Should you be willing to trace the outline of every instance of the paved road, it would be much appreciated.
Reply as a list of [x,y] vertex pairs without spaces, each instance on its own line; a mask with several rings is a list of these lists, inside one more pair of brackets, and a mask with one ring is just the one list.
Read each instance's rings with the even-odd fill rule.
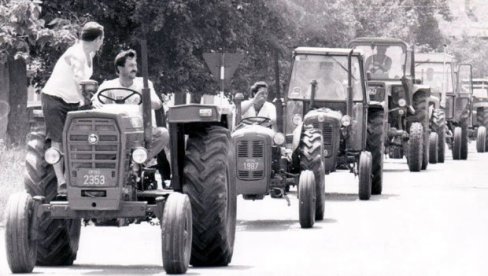
[[[470,143],[469,161],[453,161],[449,155],[445,164],[430,165],[427,172],[409,173],[404,160],[387,160],[385,166],[385,181],[384,194],[365,201],[358,201],[356,179],[350,173],[337,173],[326,178],[327,196],[326,219],[316,224],[314,229],[304,230],[299,228],[296,194],[290,196],[291,206],[287,207],[285,200],[238,201],[238,227],[233,262],[227,268],[189,269],[188,275],[401,275],[488,275],[486,256],[488,244],[488,155],[474,153],[474,143]],[[159,228],[145,224],[121,228],[104,228],[86,227],[82,229],[81,245],[75,265],[70,268],[35,268],[36,273],[42,275],[144,275],[163,274],[161,263]],[[5,257],[4,242],[3,238],[0,242],[0,275],[5,275],[9,272]]]

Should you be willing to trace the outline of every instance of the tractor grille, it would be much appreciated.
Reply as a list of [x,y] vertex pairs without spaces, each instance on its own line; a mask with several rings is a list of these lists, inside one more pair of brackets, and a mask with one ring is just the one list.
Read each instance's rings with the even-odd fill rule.
[[255,140],[251,141],[247,140],[242,140],[237,142],[238,170],[238,175],[239,179],[244,180],[258,180],[264,177],[264,140]]
[[[330,123],[324,122],[321,130],[322,132],[324,147],[325,150],[327,150],[327,153],[325,157],[329,157],[332,152],[334,143],[333,142],[333,136],[334,138],[333,131],[333,125]],[[313,122],[313,127],[317,129],[320,129],[319,124],[318,122]]]
[[[111,119],[92,118],[84,119],[74,119],[69,128],[67,136],[67,142],[68,148],[65,156],[69,158],[68,162],[70,175],[71,179],[71,183],[76,183],[77,173],[79,169],[108,169],[112,179],[116,178],[117,167],[119,158],[120,136],[115,120]],[[113,184],[118,183],[115,180]]]

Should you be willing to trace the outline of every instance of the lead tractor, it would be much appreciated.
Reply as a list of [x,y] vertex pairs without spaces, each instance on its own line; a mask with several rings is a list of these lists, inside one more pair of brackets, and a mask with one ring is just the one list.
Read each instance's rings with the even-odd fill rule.
[[[194,266],[227,265],[232,259],[235,229],[236,202],[233,151],[227,120],[231,111],[218,106],[206,105],[178,105],[168,111],[173,176],[169,189],[160,188],[156,180],[155,169],[148,166],[148,151],[151,141],[150,99],[147,78],[147,62],[145,43],[142,48],[144,88],[142,92],[127,90],[129,96],[122,98],[111,98],[109,89],[100,92],[98,96],[99,101],[106,104],[102,109],[90,109],[89,105],[82,110],[68,113],[63,132],[63,147],[61,151],[51,147],[45,136],[45,129],[37,124],[35,131],[30,133],[27,147],[26,166],[24,181],[26,192],[13,195],[9,198],[6,210],[6,250],[9,267],[13,273],[30,273],[35,266],[71,266],[77,257],[81,228],[81,220],[119,220],[126,224],[159,219],[161,227],[161,246],[163,266],[168,274],[185,273],[190,263]],[[57,190],[57,181],[52,164],[63,162],[67,185],[67,194],[61,197]],[[81,87],[85,96],[96,91],[97,83],[89,80]],[[138,105],[123,104],[129,99],[138,98]],[[37,110],[34,122],[39,122],[41,115]],[[108,105],[108,100],[116,103]],[[185,133],[188,137],[185,145]]]
[[362,57],[359,52],[351,49],[343,49],[299,47],[294,50],[291,71],[286,98],[286,109],[285,132],[288,148],[295,149],[299,144],[299,137],[302,137],[303,130],[308,128],[317,129],[322,136],[324,165],[326,175],[339,169],[344,169],[359,176],[358,187],[358,192],[360,200],[368,200],[372,194],[381,194],[382,190],[383,156],[383,111],[375,106],[370,106],[366,91]]
[[383,111],[385,126],[384,147],[390,158],[400,159],[406,156],[409,169],[412,173],[427,169],[429,161],[429,141],[430,137],[429,124],[429,111],[430,87],[415,81],[414,54],[413,50],[402,40],[391,38],[363,37],[351,41],[349,45],[363,53],[365,60],[364,69],[367,76],[368,93],[371,102]]
[[476,144],[477,152],[486,152],[488,148],[487,130],[488,128],[488,78],[477,78],[473,80],[473,93],[472,116],[472,127],[473,131],[476,135]]

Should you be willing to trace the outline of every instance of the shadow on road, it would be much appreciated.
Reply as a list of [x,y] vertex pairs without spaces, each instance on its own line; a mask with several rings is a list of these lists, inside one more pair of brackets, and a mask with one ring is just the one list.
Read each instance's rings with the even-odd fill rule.
[[[72,268],[78,272],[83,270],[88,270],[85,272],[81,272],[81,274],[86,275],[152,275],[161,274],[164,270],[163,266],[145,265],[90,265],[76,264],[72,266]],[[191,267],[185,275],[198,275],[198,273],[192,272]]]
[[[326,201],[359,201],[359,198],[357,193],[326,193]],[[388,199],[391,197],[396,197],[399,195],[393,194],[382,194],[380,195],[371,195],[370,201],[376,201]]]
[[[237,220],[237,231],[256,232],[274,232],[279,231],[300,230],[301,228],[298,219],[296,220],[261,220],[251,221]],[[316,229],[321,229],[321,224],[334,223],[338,221],[330,218],[326,218],[321,221],[317,221],[311,230]]]
[[384,168],[383,171],[385,173],[398,173],[407,172],[409,171],[408,166],[404,166],[406,167],[401,169],[399,168]]

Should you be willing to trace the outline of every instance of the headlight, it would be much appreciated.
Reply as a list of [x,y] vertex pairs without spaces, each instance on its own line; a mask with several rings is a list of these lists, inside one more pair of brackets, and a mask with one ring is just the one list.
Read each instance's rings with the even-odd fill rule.
[[292,119],[293,124],[296,126],[297,126],[302,122],[302,118],[300,114],[294,114],[293,118]]
[[45,153],[44,157],[47,163],[52,165],[57,163],[59,162],[61,158],[61,154],[58,149],[52,147],[48,149],[47,149]]
[[404,99],[400,99],[398,100],[398,104],[401,108],[402,107],[406,106],[406,100]]
[[278,132],[273,136],[273,142],[277,145],[283,145],[285,142],[285,137],[282,133]]
[[139,147],[134,150],[132,154],[132,159],[135,163],[140,164],[144,163],[148,158],[148,153],[146,149],[145,148]]
[[351,124],[351,117],[348,115],[346,115],[342,117],[341,120],[341,125],[345,127],[350,126]]

